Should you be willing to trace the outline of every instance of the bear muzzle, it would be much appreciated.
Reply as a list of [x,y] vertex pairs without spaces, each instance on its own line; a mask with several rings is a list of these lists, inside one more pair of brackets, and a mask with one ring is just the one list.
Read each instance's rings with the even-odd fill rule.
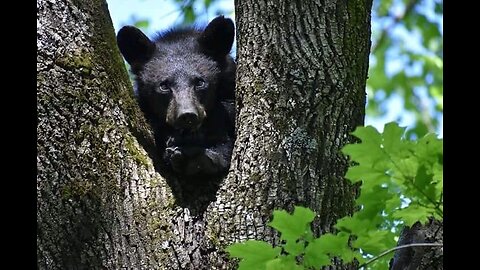
[[200,125],[200,121],[198,113],[193,110],[185,110],[187,111],[179,112],[179,113],[175,122],[175,126],[177,129],[186,130],[193,130],[197,129]]

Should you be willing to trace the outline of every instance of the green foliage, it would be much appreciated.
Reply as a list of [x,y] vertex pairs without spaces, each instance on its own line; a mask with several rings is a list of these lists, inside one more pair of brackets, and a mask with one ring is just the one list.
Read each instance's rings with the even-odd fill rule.
[[286,240],[287,242],[294,241],[303,237],[304,236],[308,237],[309,236],[311,237],[309,225],[313,220],[315,216],[313,212],[308,209],[301,207],[296,207],[292,215],[283,210],[274,212],[274,219],[268,225],[281,232],[282,240]]
[[[345,176],[353,182],[363,180],[361,194],[357,202],[365,208],[358,213],[365,213],[363,218],[372,219],[381,214],[383,219],[393,221],[393,219],[402,221],[404,225],[411,226],[416,220],[425,221],[431,216],[441,220],[443,213],[442,205],[443,175],[443,153],[442,140],[438,139],[432,133],[416,141],[405,140],[403,136],[405,129],[400,127],[395,123],[390,123],[385,126],[383,134],[379,133],[371,127],[360,127],[352,134],[361,139],[362,143],[346,145],[342,152],[350,156],[351,160],[359,164],[350,168]],[[398,193],[403,195],[398,199]]]
[[255,269],[256,267],[265,268],[267,263],[268,262],[276,258],[280,253],[281,249],[277,247],[275,249],[269,244],[263,241],[249,240],[248,241],[227,247],[227,251],[233,256],[244,259],[239,263],[239,269]]
[[[359,211],[350,216],[338,220],[335,226],[337,234],[328,233],[315,238],[312,233],[310,225],[315,216],[315,212],[303,207],[296,207],[291,215],[283,210],[274,210],[273,219],[268,225],[280,232],[281,243],[276,247],[261,241],[250,240],[244,243],[234,244],[227,249],[231,256],[242,259],[239,265],[239,270],[258,269],[318,269],[331,264],[331,259],[335,257],[348,264],[355,259],[361,264],[366,262],[366,258],[370,258],[394,247],[403,226],[410,226],[417,222],[425,223],[431,216],[439,220],[443,219],[443,151],[442,140],[431,133],[415,141],[405,139],[405,128],[400,127],[395,123],[385,125],[383,133],[379,133],[374,127],[358,127],[352,134],[362,141],[359,143],[347,145],[342,150],[354,163],[347,172],[346,176],[351,182],[362,182],[360,194],[356,201]],[[387,269],[393,252],[385,256],[365,266],[369,269]]]
[[[410,0],[406,1],[390,0],[374,1],[372,17],[372,45],[369,78],[367,82],[368,101],[367,106],[367,118],[372,119],[384,117],[391,114],[390,107],[386,103],[393,98],[401,100],[399,111],[404,115],[413,115],[413,122],[407,134],[408,137],[419,138],[430,132],[438,132],[443,112],[443,35],[440,22],[443,15],[443,2],[439,0]],[[390,68],[396,64],[397,68]]]
[[281,239],[281,244],[277,247],[273,247],[265,242],[254,240],[249,240],[243,243],[237,243],[232,245],[226,249],[232,257],[236,257],[241,259],[238,270],[259,269],[318,269],[323,266],[329,265],[333,256],[337,256],[346,262],[351,262],[356,254],[348,247],[349,234],[341,233],[337,235],[330,234],[326,234],[314,239],[310,224],[313,220],[315,216],[314,212],[307,208],[296,206],[292,214],[290,214],[283,210],[277,210],[273,212],[273,219],[268,225],[274,228],[280,233]]

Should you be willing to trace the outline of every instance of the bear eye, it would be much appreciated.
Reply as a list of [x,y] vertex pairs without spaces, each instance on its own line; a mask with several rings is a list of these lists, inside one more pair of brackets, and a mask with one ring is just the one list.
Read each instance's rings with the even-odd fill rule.
[[159,92],[164,93],[170,93],[171,89],[170,88],[170,83],[168,81],[164,81],[160,83],[158,87],[159,91]]
[[206,83],[205,80],[202,79],[202,78],[199,78],[195,79],[195,88],[198,89],[202,89],[206,87]]

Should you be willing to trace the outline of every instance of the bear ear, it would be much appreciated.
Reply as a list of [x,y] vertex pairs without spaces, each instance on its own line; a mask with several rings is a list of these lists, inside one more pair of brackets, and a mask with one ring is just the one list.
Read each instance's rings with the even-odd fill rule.
[[147,62],[152,56],[155,50],[155,44],[137,28],[132,26],[125,26],[120,29],[117,35],[117,43],[120,50],[125,59],[130,65],[134,65],[143,64]]
[[234,39],[234,24],[232,20],[223,16],[218,16],[209,23],[200,37],[199,40],[201,47],[207,54],[214,56],[218,56],[222,57],[227,55],[230,51],[232,47]]

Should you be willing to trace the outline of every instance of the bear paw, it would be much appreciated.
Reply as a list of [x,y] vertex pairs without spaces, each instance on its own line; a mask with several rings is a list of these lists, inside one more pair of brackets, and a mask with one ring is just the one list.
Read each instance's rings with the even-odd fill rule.
[[165,155],[164,159],[166,160],[167,164],[170,164],[173,170],[178,173],[180,173],[184,170],[185,157],[179,147],[169,147],[165,149]]

